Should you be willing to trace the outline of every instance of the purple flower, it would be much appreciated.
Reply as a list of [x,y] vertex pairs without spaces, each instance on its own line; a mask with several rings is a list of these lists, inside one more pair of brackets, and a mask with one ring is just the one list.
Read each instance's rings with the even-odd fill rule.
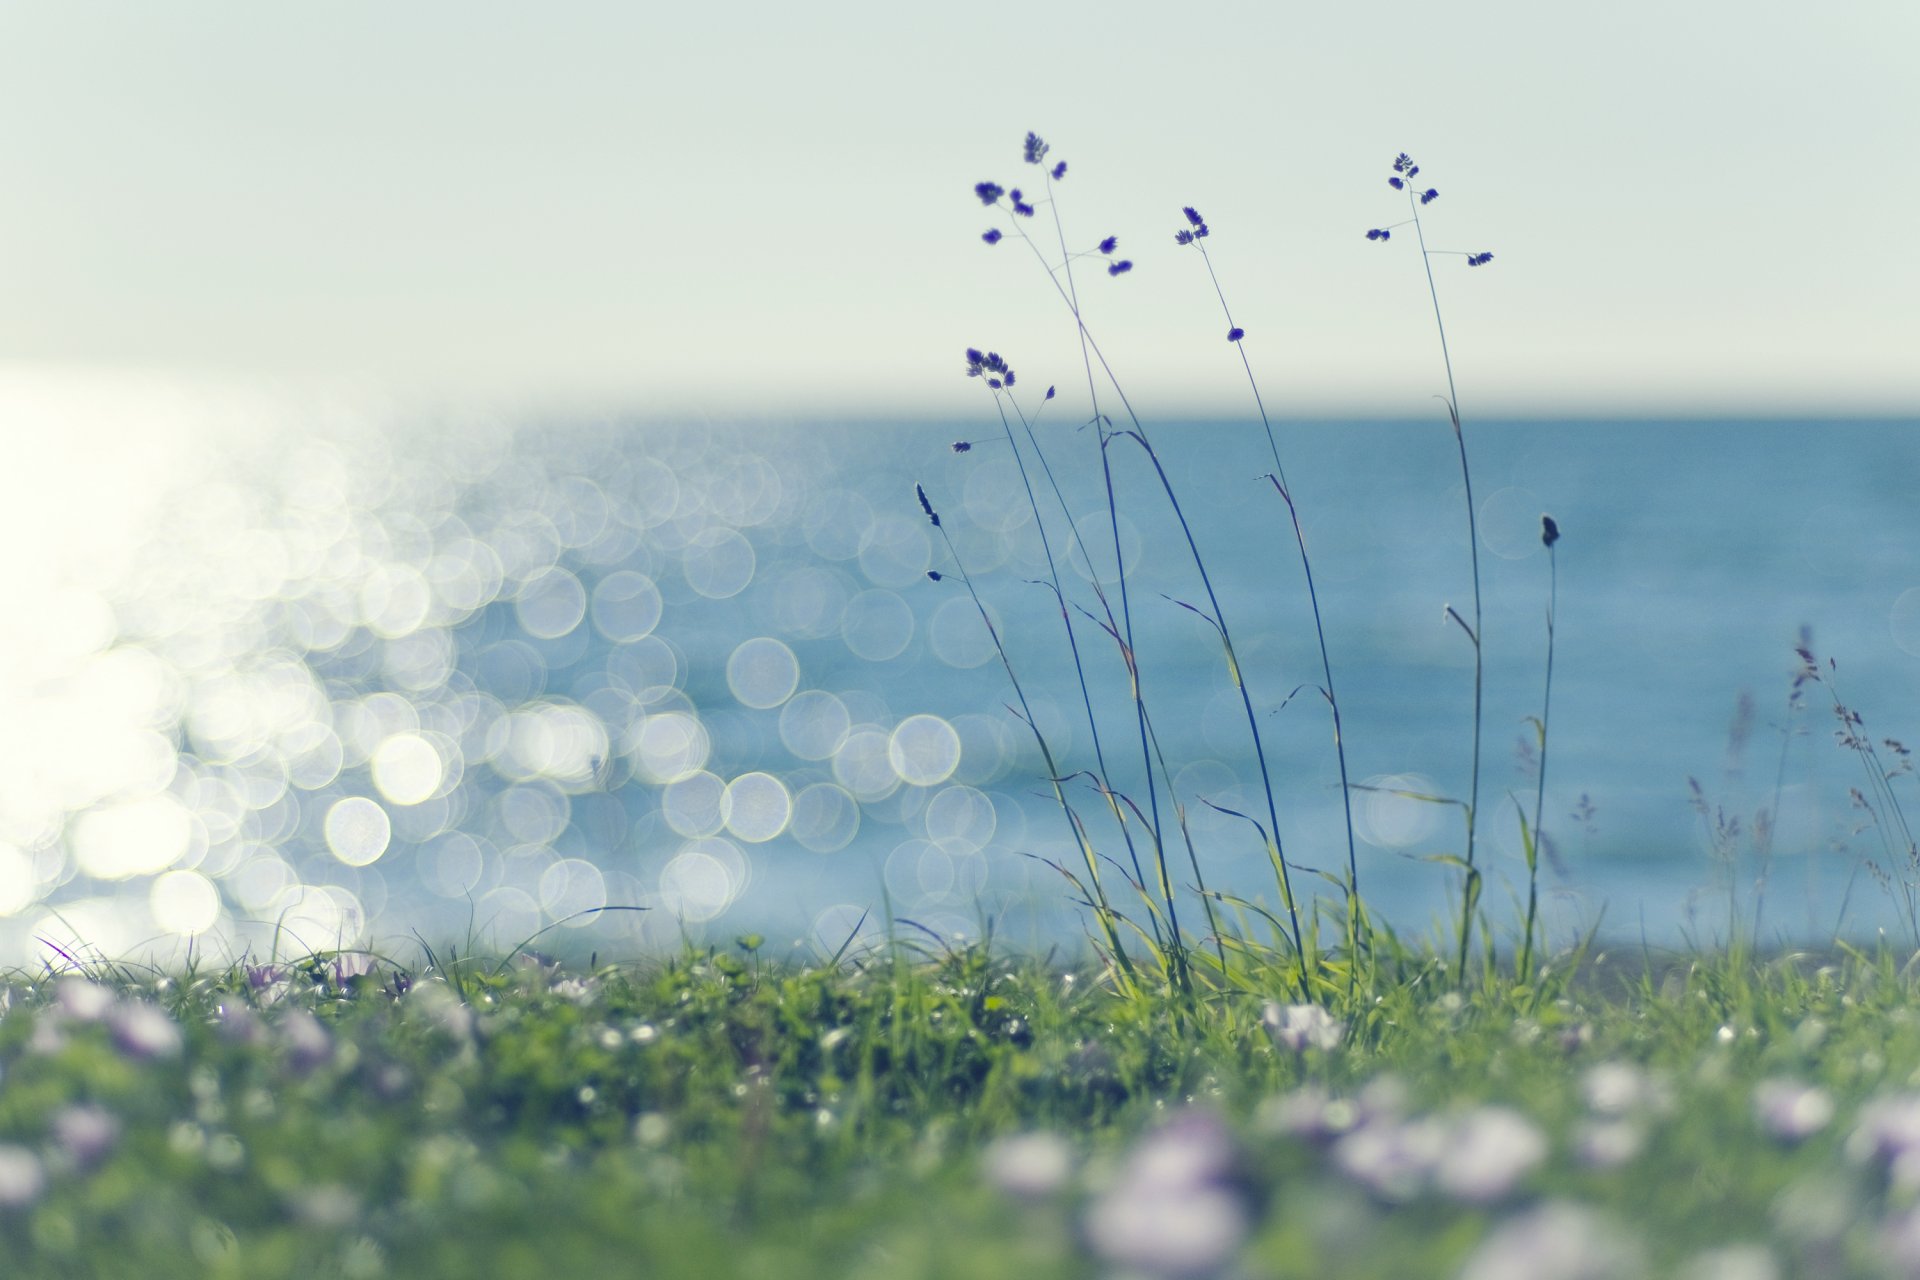
[[1275,1002],[1268,1002],[1263,1009],[1261,1021],[1276,1045],[1299,1054],[1310,1048],[1330,1051],[1338,1047],[1344,1035],[1344,1025],[1335,1019],[1321,1006],[1309,1004],[1282,1006]]
[[332,1058],[334,1051],[333,1040],[322,1023],[312,1014],[304,1009],[293,1008],[280,1018],[277,1029],[290,1067],[296,1072],[303,1074],[323,1065]]
[[1379,241],[1383,242],[1390,239],[1390,231],[1385,229],[1379,229],[1371,229],[1366,232],[1366,238],[1371,241]]
[[1471,267],[1477,267],[1492,261],[1494,255],[1490,252],[1482,252],[1475,254],[1470,254],[1467,259],[1467,264]]
[[1430,188],[1421,193],[1419,202],[1423,205],[1428,204],[1438,198],[1438,194],[1437,189]]
[[1193,243],[1194,237],[1191,231],[1183,229],[1175,232],[1176,245],[1184,246]]
[[1056,181],[1063,178],[1067,170],[1067,163],[1063,161],[1056,163],[1051,172],[1051,177]]
[[1099,242],[1098,249],[1104,255],[1110,255],[1117,246],[1117,237],[1110,235]]
[[942,581],[945,575],[936,570],[927,570],[927,576],[930,581],[938,582]]
[[957,454],[969,452],[973,446],[971,442],[962,440],[954,442],[951,447],[953,452]]
[[1516,1183],[1544,1161],[1549,1151],[1546,1137],[1530,1120],[1509,1108],[1488,1105],[1466,1114],[1455,1126],[1437,1164],[1435,1180],[1441,1190],[1460,1200],[1488,1205],[1506,1197]]
[[1002,233],[999,229],[995,228],[987,231],[982,234],[981,238],[986,244],[991,245],[997,244],[1003,237]]
[[1039,164],[1051,148],[1035,132],[1029,131],[1025,138],[1023,152],[1025,162],[1032,164]]
[[1238,343],[1244,336],[1245,330],[1238,326],[1230,328],[1226,339],[1231,343]]
[[1405,185],[1404,180],[1396,176],[1388,179],[1389,184],[1393,189],[1398,190],[1403,189]]
[[1089,1247],[1104,1260],[1121,1269],[1168,1280],[1214,1276],[1234,1257],[1251,1229],[1247,1200],[1233,1182],[1237,1159],[1233,1137],[1221,1120],[1207,1111],[1191,1110],[1179,1113],[1138,1142],[1113,1185],[1091,1206],[1083,1223]]
[[153,1005],[138,1001],[119,1004],[108,1018],[115,1043],[129,1057],[145,1060],[176,1057],[182,1049],[183,1037],[178,1025],[163,1011]]
[[1043,399],[1048,400],[1055,398],[1056,391],[1054,386],[1050,385],[1047,390]]
[[1012,206],[1015,213],[1021,216],[1032,218],[1035,214],[1035,208],[1032,204],[1016,199]]
[[1185,206],[1182,211],[1191,226],[1197,228],[1205,226],[1205,221],[1193,206]]
[[1110,276],[1118,276],[1132,270],[1134,264],[1129,260],[1124,259],[1110,264],[1107,269]]
[[915,489],[916,496],[920,505],[934,527],[940,527],[940,518],[932,506],[922,486],[916,482]]
[[1386,1201],[1406,1201],[1425,1193],[1447,1146],[1451,1128],[1443,1121],[1429,1117],[1404,1122],[1386,1117],[1360,1126],[1335,1142],[1331,1154],[1334,1165],[1350,1179]]
[[1408,173],[1412,167],[1412,161],[1407,153],[1403,152],[1398,154],[1393,164],[1394,173]]
[[96,1105],[68,1105],[54,1114],[50,1125],[54,1142],[70,1166],[76,1169],[90,1168],[99,1162],[116,1144],[120,1131],[120,1122],[112,1113]]
[[995,206],[1005,193],[1005,189],[999,185],[991,182],[976,183],[973,189],[976,195],[985,206]]
[[1550,548],[1555,545],[1560,536],[1560,532],[1557,523],[1551,515],[1543,514],[1541,518],[1542,524],[1542,544]]
[[1514,1218],[1494,1229],[1468,1258],[1459,1280],[1618,1280],[1643,1274],[1644,1266],[1638,1243],[1593,1211],[1575,1203],[1554,1200]]

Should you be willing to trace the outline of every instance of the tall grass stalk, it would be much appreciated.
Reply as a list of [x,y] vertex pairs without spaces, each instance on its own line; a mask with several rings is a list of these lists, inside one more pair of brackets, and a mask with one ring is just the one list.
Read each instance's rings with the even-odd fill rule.
[[1358,970],[1357,957],[1361,942],[1361,903],[1357,872],[1357,851],[1352,806],[1352,793],[1345,751],[1341,716],[1311,563],[1292,490],[1285,477],[1274,431],[1246,350],[1244,330],[1236,324],[1204,241],[1210,236],[1210,227],[1191,205],[1182,209],[1188,225],[1175,234],[1178,243],[1197,248],[1228,325],[1228,338],[1240,359],[1267,439],[1275,471],[1268,477],[1287,509],[1304,574],[1322,667],[1324,696],[1329,706],[1339,772],[1348,858],[1348,874],[1345,889],[1347,943],[1355,974]]
[[[954,569],[974,603],[1019,703],[1020,717],[1027,725],[1040,752],[1056,802],[1068,822],[1073,840],[1083,857],[1089,878],[1090,904],[1100,922],[1118,979],[1130,990],[1135,985],[1135,973],[1118,931],[1118,914],[1107,899],[1100,879],[1097,859],[1083,823],[1063,790],[1063,777],[1044,733],[1040,728],[1000,636],[959,555],[958,550],[921,485],[915,485],[916,496],[925,515],[940,534]],[[945,576],[930,570],[930,574],[936,581]]]
[[[1022,449],[1014,436],[1007,409],[1010,404],[1037,454],[1039,448],[1036,434],[1013,394],[1010,369],[1003,377],[989,376],[988,359],[999,360],[999,356],[985,356],[975,348],[967,350],[969,377],[982,377],[991,392],[1006,442],[1012,453],[1032,515],[1048,573],[1048,583],[1057,604],[1087,722],[1095,758],[1097,785],[1120,831],[1137,886],[1144,892],[1145,876],[1127,817],[1112,783],[1069,604]],[[1178,956],[1178,916],[1163,856],[1156,859],[1159,887]],[[1158,910],[1148,916],[1157,945],[1166,943],[1160,930]],[[1050,386],[1046,398],[1051,399],[1054,391]],[[1157,836],[1154,851],[1161,851]],[[1037,459],[1045,466],[1043,454]]]
[[[1227,622],[1190,524],[1167,473],[1125,391],[1086,324],[1071,269],[1073,255],[1067,251],[1052,185],[1053,179],[1064,172],[1064,165],[1047,170],[1048,200],[1059,238],[1062,263],[1057,269],[1019,221],[1034,214],[1034,207],[990,182],[975,187],[985,206],[1011,209],[1013,229],[1035,255],[1076,324],[1091,393],[1098,393],[1092,365],[1096,362],[1127,417],[1130,428],[1115,428],[1095,404],[1093,421],[1099,426],[1103,471],[1122,595],[1122,617],[1129,654],[1134,653],[1125,565],[1120,559],[1117,502],[1114,495],[1108,449],[1114,439],[1130,437],[1148,458],[1181,530],[1212,612],[1193,609],[1213,626],[1221,642],[1227,669],[1241,700],[1256,754],[1270,821],[1267,851],[1288,916],[1296,954],[1303,961],[1299,976],[1302,993],[1306,992],[1305,954],[1298,910],[1278,830],[1277,805],[1262,738]],[[1136,661],[1130,668],[1144,756],[1148,756],[1147,732]],[[1039,165],[1048,151],[1045,143],[1029,133],[1026,143],[1026,159]],[[1108,266],[1110,275],[1124,274],[1132,264],[1122,259]],[[1157,798],[1154,805],[1156,834],[1158,830]],[[1111,253],[1111,238],[1101,251]],[[1011,204],[1003,204],[1002,196],[1012,196]],[[1153,769],[1149,759],[1149,792]]]
[[1558,525],[1550,515],[1542,515],[1542,541],[1547,551],[1550,569],[1550,587],[1546,618],[1546,659],[1542,711],[1538,726],[1538,760],[1535,803],[1531,829],[1523,843],[1527,854],[1528,900],[1521,956],[1516,972],[1519,981],[1525,984],[1531,972],[1538,918],[1538,869],[1544,838],[1542,823],[1549,734],[1557,597],[1557,542],[1560,536]]
[[[1458,449],[1465,492],[1473,586],[1472,621],[1470,626],[1449,607],[1446,614],[1460,624],[1472,643],[1474,658],[1474,706],[1469,796],[1465,810],[1465,878],[1457,937],[1456,984],[1464,985],[1473,923],[1483,882],[1475,860],[1483,729],[1484,659],[1482,624],[1482,607],[1476,511],[1456,385],[1432,265],[1435,253],[1465,257],[1469,266],[1478,266],[1492,260],[1492,254],[1429,250],[1418,210],[1438,197],[1437,189],[1416,190],[1413,180],[1420,168],[1403,152],[1395,160],[1389,186],[1406,193],[1411,217],[1405,221],[1414,226],[1434,315],[1448,387],[1446,406]],[[1392,227],[1369,230],[1369,240],[1388,240]]]

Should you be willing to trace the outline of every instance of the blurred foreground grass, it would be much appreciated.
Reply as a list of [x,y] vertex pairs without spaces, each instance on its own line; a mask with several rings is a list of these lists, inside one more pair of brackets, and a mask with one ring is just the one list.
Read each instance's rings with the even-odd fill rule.
[[631,1276],[855,1277],[1248,1276],[1506,1277],[1920,1275],[1920,1033],[1915,981],[1896,956],[1607,958],[1525,989],[1499,977],[1456,993],[1440,956],[1408,954],[1378,965],[1373,984],[1318,1011],[1286,1004],[1291,980],[1250,973],[1234,994],[1116,996],[1097,974],[974,949],[933,957],[881,952],[832,967],[771,966],[746,946],[597,969],[437,956],[414,971],[329,960],[156,977],[110,966],[11,977],[0,1027],[0,1254],[8,1277]]

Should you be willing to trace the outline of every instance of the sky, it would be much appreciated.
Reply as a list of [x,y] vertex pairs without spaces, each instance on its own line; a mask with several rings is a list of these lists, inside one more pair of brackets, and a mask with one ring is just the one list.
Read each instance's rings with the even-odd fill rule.
[[1406,215],[1386,181],[1394,154],[1409,151],[1442,197],[1425,211],[1434,247],[1495,253],[1486,270],[1434,260],[1465,413],[1913,413],[1920,408],[1920,250],[1916,246],[1919,7],[1908,1],[1651,0],[1582,7],[1511,0],[1213,4],[1035,3],[1001,8],[864,3],[673,5],[587,0],[541,5],[339,0],[322,5],[0,1],[0,407],[44,402],[49,386],[86,405],[130,379],[278,394],[779,419],[975,409],[958,357],[968,345],[1002,350],[1033,387],[1078,376],[1073,329],[1037,261],[1016,242],[980,243],[993,218],[969,193],[979,180],[1021,184],[1020,139],[1037,129],[1069,165],[1057,206],[1073,249],[1115,234],[1131,274],[1081,273],[1088,321],[1137,403],[1161,416],[1246,410],[1245,386],[1201,262],[1171,241],[1187,203],[1209,218],[1213,259],[1270,402],[1284,411],[1405,416],[1430,412],[1442,379],[1418,250],[1404,230],[1382,245],[1362,233]]

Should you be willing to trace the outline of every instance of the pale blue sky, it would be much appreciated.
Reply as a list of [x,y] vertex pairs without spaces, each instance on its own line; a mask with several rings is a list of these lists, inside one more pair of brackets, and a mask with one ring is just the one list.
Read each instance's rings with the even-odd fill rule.
[[976,240],[988,223],[968,190],[979,179],[1017,182],[1020,135],[1038,128],[1072,166],[1060,201],[1073,240],[1116,234],[1139,268],[1126,280],[1090,280],[1089,316],[1138,398],[1161,416],[1241,404],[1238,376],[1199,265],[1170,243],[1180,204],[1196,203],[1267,389],[1282,408],[1421,413],[1439,375],[1413,246],[1367,244],[1364,228],[1402,215],[1383,179],[1395,151],[1409,149],[1444,196],[1430,211],[1434,242],[1499,255],[1484,272],[1439,265],[1467,410],[1914,410],[1920,406],[1920,250],[1916,248],[1919,7],[1908,0],[1726,2],[1211,4],[1189,18],[1165,3],[1008,5],[559,3],[0,3],[0,366],[397,390],[416,397],[784,414],[972,405],[956,359],[966,344],[997,345],[1034,381],[1073,382],[1072,336],[1033,261]]

